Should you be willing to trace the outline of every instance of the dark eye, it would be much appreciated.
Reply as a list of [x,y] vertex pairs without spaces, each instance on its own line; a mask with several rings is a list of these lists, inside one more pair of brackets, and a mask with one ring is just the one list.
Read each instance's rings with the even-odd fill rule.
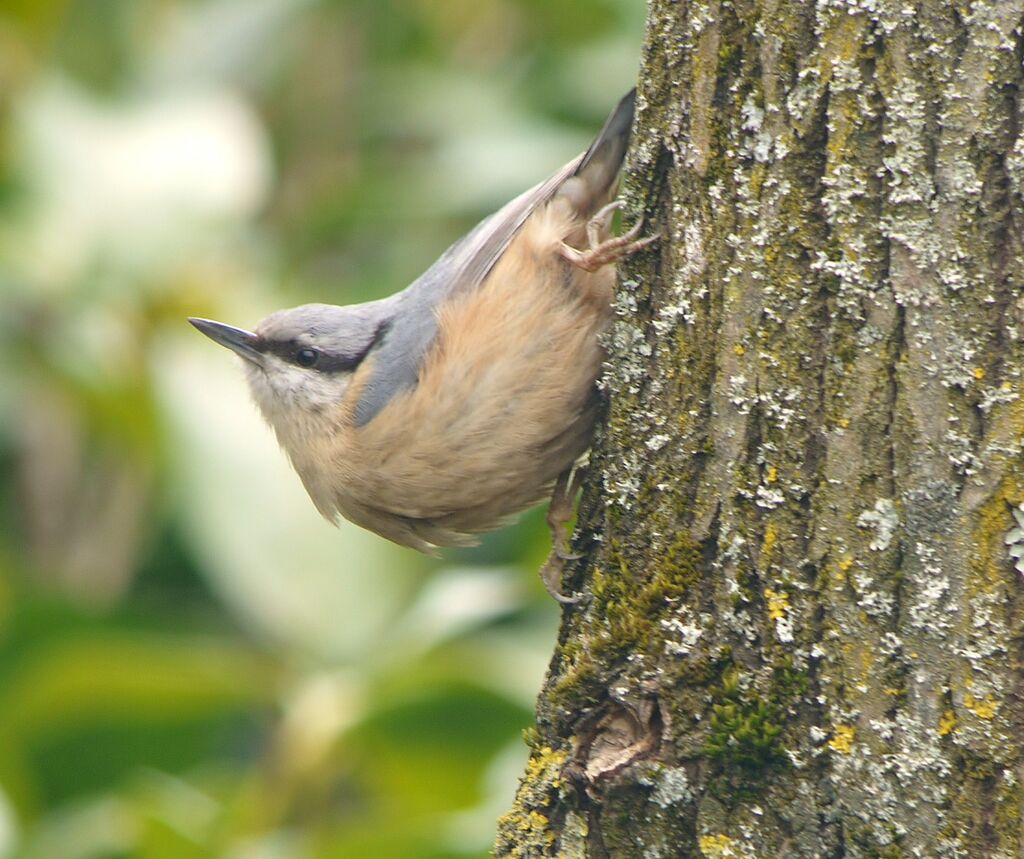
[[315,366],[319,359],[320,353],[314,349],[306,348],[298,350],[295,354],[295,361],[300,367],[309,368]]

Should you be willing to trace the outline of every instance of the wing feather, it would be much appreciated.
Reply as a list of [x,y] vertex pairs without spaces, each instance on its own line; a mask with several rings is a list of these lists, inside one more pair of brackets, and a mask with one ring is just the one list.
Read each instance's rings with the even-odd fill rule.
[[631,90],[620,101],[588,150],[568,163],[547,179],[517,197],[480,223],[464,237],[455,243],[419,278],[403,291],[379,303],[387,331],[372,351],[373,363],[355,411],[355,422],[360,427],[372,420],[397,393],[415,386],[423,357],[433,341],[437,330],[436,308],[444,300],[459,293],[474,289],[482,283],[530,215],[555,195],[573,176],[572,197],[583,213],[590,212],[598,202],[603,202],[618,173],[628,145],[635,104],[635,90]]
[[442,301],[456,294],[474,289],[482,283],[529,216],[552,197],[557,190],[576,170],[585,155],[581,154],[550,177],[517,197],[481,222],[465,236],[456,242],[422,275],[407,288],[384,301],[389,307],[387,332],[372,353],[373,365],[355,410],[356,426],[366,425],[398,392],[415,386],[423,357],[436,335],[437,325],[435,309]]

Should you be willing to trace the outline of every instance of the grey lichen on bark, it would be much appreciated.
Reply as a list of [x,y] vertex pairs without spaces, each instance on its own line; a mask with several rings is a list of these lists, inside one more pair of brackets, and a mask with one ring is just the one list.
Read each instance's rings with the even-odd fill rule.
[[497,856],[688,857],[1020,857],[1024,852],[1024,585],[1007,550],[1024,484],[1024,0],[950,3],[939,0],[702,0],[651,0],[641,75],[637,126],[626,190],[630,204],[663,230],[660,248],[624,264],[604,386],[609,403],[581,508],[577,544],[587,552],[574,581],[587,598],[567,610],[538,708],[530,765],[512,810],[499,823]]

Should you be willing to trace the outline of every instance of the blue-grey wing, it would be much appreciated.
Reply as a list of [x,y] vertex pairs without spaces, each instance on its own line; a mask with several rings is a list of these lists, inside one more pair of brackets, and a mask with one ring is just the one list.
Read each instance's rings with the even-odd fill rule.
[[361,427],[372,420],[396,394],[415,386],[423,359],[435,338],[437,329],[436,309],[443,300],[455,294],[473,289],[481,284],[531,213],[551,198],[560,185],[574,173],[584,154],[567,164],[548,179],[527,191],[481,222],[468,234],[456,242],[422,275],[403,291],[383,301],[388,306],[387,323],[372,352],[374,364],[355,410],[355,423]]

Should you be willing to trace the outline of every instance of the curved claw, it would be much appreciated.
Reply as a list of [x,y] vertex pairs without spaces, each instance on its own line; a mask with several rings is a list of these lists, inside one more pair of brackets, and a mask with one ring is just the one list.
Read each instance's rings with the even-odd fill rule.
[[564,563],[553,550],[548,559],[540,570],[540,577],[548,593],[559,603],[565,605],[574,605],[580,602],[582,595],[578,594],[567,595],[561,591],[561,580],[564,569]]
[[621,207],[621,201],[617,200],[603,208],[588,222],[587,231],[589,247],[585,250],[574,248],[564,242],[559,245],[558,252],[564,259],[588,272],[594,272],[606,265],[633,254],[661,238],[659,232],[638,239],[644,220],[639,220],[621,235],[611,237],[601,241],[599,237],[601,230],[607,227],[605,220],[610,212]]
[[550,555],[540,571],[540,576],[548,592],[555,600],[564,605],[574,605],[580,601],[581,595],[565,595],[561,589],[561,580],[565,570],[565,562],[578,560],[584,556],[572,552],[567,527],[574,515],[575,499],[582,482],[584,469],[574,465],[559,475],[554,486],[546,520],[552,536],[552,547]]

